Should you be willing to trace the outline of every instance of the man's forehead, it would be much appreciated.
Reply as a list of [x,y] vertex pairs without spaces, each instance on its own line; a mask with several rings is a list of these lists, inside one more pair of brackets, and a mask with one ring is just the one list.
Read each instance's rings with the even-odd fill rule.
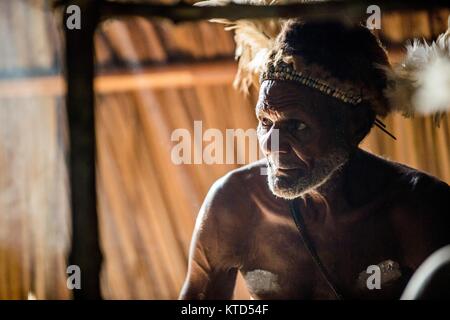
[[312,96],[310,89],[291,81],[279,80],[264,80],[260,87],[257,109],[276,109],[295,106],[299,107],[302,106],[306,107],[312,103]]
[[265,80],[261,83],[260,90],[260,96],[263,95],[271,97],[276,97],[282,95],[287,95],[298,96],[302,91],[302,85],[292,81],[284,80]]

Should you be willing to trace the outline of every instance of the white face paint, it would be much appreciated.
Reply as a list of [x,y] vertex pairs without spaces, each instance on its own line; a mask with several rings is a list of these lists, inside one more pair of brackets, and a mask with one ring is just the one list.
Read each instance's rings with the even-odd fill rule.
[[248,272],[243,276],[251,292],[258,295],[272,293],[280,291],[280,286],[278,282],[278,276],[275,274],[265,270],[256,269]]

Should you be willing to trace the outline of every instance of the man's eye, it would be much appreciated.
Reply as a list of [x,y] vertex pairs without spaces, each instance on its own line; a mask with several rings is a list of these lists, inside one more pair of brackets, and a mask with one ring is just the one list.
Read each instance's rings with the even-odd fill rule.
[[260,123],[261,121],[262,126],[267,127],[271,127],[272,125],[272,121],[267,118],[261,118]]
[[300,121],[299,121],[296,126],[296,130],[300,131],[306,129],[307,125],[306,127],[306,124]]

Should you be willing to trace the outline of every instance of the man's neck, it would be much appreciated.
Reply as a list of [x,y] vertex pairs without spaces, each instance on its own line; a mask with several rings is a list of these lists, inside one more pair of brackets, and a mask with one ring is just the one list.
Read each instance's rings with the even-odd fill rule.
[[368,168],[367,164],[368,160],[367,153],[357,147],[350,155],[348,160],[331,174],[326,181],[319,186],[302,196],[304,199],[306,194],[311,197],[311,199],[317,198],[317,193],[326,200],[329,210],[331,214],[338,214],[339,212],[347,210],[350,205],[355,202],[354,195],[352,191],[358,188],[358,186],[362,184],[361,179],[366,178],[362,175]]

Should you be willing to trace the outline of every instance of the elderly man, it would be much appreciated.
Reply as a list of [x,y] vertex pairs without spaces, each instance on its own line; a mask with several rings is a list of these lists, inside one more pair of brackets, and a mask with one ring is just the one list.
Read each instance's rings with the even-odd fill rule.
[[[390,110],[384,94],[388,80],[382,66],[389,67],[386,54],[375,37],[364,27],[332,22],[304,23],[293,19],[284,26],[265,62],[265,67],[261,73],[259,97],[256,107],[259,139],[266,159],[231,172],[216,182],[209,191],[198,216],[192,240],[187,278],[180,295],[181,299],[228,299],[232,297],[237,273],[241,272],[253,299],[398,299],[413,272],[431,253],[450,242],[450,189],[447,184],[427,174],[401,164],[386,160],[362,150],[357,146],[375,124],[381,124],[375,117],[386,115]],[[267,168],[267,175],[261,175],[262,168]]]

